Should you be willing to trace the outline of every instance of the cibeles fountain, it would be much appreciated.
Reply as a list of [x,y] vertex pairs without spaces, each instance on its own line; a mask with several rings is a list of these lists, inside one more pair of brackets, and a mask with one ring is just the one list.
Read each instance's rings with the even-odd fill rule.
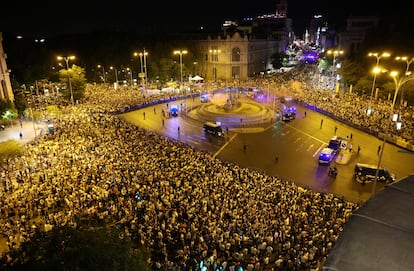
[[209,101],[192,107],[187,109],[187,116],[204,122],[208,121],[221,123],[222,127],[231,128],[243,128],[262,127],[269,124],[275,120],[275,115],[274,110],[270,107],[268,107],[270,101],[260,102],[247,95],[241,93],[245,92],[235,90],[231,91],[227,90],[222,90],[209,94]]

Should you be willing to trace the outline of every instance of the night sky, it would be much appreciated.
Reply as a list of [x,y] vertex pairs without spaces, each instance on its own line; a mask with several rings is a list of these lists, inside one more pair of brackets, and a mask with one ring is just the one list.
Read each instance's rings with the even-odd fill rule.
[[[174,29],[174,31],[188,31],[197,30],[202,26],[206,29],[219,29],[224,20],[274,13],[280,0],[228,1],[211,0],[202,2],[196,1],[146,1],[138,0],[134,1],[126,0],[109,1],[83,0],[72,0],[68,1],[52,1],[8,2],[8,7],[2,7],[2,13],[0,17],[0,23],[3,32],[48,32],[63,33],[72,32],[145,30],[153,32]],[[396,14],[401,17],[403,13],[408,13],[409,9],[401,4],[402,0],[396,0],[389,3],[372,0],[322,1],[287,0],[288,8],[288,17],[293,19],[294,30],[297,35],[302,35],[314,14],[323,14],[332,24],[344,24],[346,18],[349,14],[360,15],[367,15],[384,14],[389,15]]]

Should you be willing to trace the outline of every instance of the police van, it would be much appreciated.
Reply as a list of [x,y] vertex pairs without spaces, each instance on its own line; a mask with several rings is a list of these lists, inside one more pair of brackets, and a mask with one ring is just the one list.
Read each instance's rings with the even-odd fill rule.
[[170,117],[177,117],[178,115],[179,109],[178,105],[174,104],[170,106],[170,110],[169,113]]
[[385,168],[370,164],[357,163],[355,166],[354,171],[354,176],[353,174],[354,179],[361,183],[366,183],[370,182],[375,181],[376,172],[378,167],[378,177],[377,181],[380,182],[388,183],[392,183],[396,181],[396,176]]
[[295,106],[284,106],[284,108],[282,114],[282,119],[284,122],[288,122],[295,119],[296,118],[296,114],[297,110]]
[[203,130],[208,134],[210,134],[219,137],[223,137],[224,135],[223,131],[222,130],[221,126],[219,123],[207,122],[203,124]]
[[205,94],[201,94],[200,97],[200,102],[203,103],[208,103],[210,101],[209,96],[206,92]]
[[319,154],[319,160],[318,160],[320,165],[324,164],[326,165],[330,163],[340,151],[347,148],[347,139],[336,136],[333,136],[330,140],[328,144]]
[[337,152],[333,149],[328,147],[324,147],[319,154],[318,161],[320,166],[321,165],[326,165],[330,164],[334,157],[335,157],[336,153]]
[[288,122],[295,119],[296,117],[296,113],[294,112],[283,112],[282,119],[284,122]]

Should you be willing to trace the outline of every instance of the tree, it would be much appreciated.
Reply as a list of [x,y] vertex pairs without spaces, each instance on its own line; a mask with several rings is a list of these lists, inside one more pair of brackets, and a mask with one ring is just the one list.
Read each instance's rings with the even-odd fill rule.
[[8,163],[9,159],[16,157],[20,155],[23,148],[23,145],[19,142],[15,140],[8,140],[0,143],[0,166],[6,170],[8,169]]
[[10,122],[13,126],[14,118],[15,120],[18,115],[18,112],[13,103],[10,103],[10,108],[7,110],[2,112],[1,119],[6,122]]
[[287,65],[289,57],[286,53],[280,52],[281,53],[276,53],[271,56],[271,63],[274,69],[279,69],[282,67]]
[[47,105],[46,108],[45,113],[47,118],[54,119],[59,118],[62,114],[62,110],[57,107],[58,106],[52,105]]
[[[370,79],[366,77],[362,77],[364,78],[359,79],[355,85],[353,85],[354,92],[358,93],[359,94],[364,94],[369,96],[371,95],[373,79]],[[375,95],[375,93],[372,94]]]
[[352,85],[356,85],[361,78],[361,75],[365,75],[368,76],[369,72],[369,70],[364,64],[362,61],[350,59],[346,59],[342,61],[341,69],[340,67],[339,72],[343,81],[347,84]]
[[28,106],[28,104],[25,97],[22,89],[17,90],[19,91],[15,91],[14,96],[14,105],[18,112],[18,115],[21,116],[27,108]]
[[30,240],[20,244],[19,248],[13,250],[2,256],[0,262],[2,270],[60,270],[64,271],[68,270],[103,271],[131,271],[135,270],[143,271],[150,270],[146,263],[147,258],[147,254],[141,250],[133,248],[131,239],[124,235],[121,231],[114,227],[110,228],[101,227],[97,228],[88,227],[75,229],[69,226],[56,227],[47,232],[37,230],[34,235]]
[[319,71],[323,73],[327,71],[328,71],[331,66],[329,62],[324,58],[320,58],[318,65],[318,67]]
[[39,110],[35,110],[31,108],[27,108],[24,113],[23,115],[27,117],[32,121],[35,121],[42,120],[43,116],[42,117],[42,112]]
[[[69,100],[71,96],[70,87],[72,88],[73,97],[75,101],[80,99],[84,96],[84,92],[86,84],[86,79],[85,72],[84,68],[74,65],[71,66],[73,67],[68,70],[64,69],[59,70],[59,78],[60,82],[67,84],[67,87],[63,90],[62,91],[63,97]],[[69,82],[69,77],[70,79],[70,85]]]
[[160,58],[159,73],[159,77],[161,81],[166,82],[170,81],[171,78],[176,77],[174,78],[179,78],[179,76],[180,72],[179,67],[176,66],[173,59],[171,58],[162,58],[161,60]]
[[[10,112],[14,109],[13,102],[12,102],[9,100],[4,99],[0,99],[0,115],[1,115],[3,120],[8,120],[8,116],[6,115],[10,114],[5,112]],[[6,119],[3,118],[5,117]]]

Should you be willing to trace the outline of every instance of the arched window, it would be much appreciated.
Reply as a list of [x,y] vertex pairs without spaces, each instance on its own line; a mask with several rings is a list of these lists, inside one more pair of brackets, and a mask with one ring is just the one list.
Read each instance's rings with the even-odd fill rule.
[[231,61],[234,62],[240,62],[240,49],[236,47],[232,49],[232,56]]

